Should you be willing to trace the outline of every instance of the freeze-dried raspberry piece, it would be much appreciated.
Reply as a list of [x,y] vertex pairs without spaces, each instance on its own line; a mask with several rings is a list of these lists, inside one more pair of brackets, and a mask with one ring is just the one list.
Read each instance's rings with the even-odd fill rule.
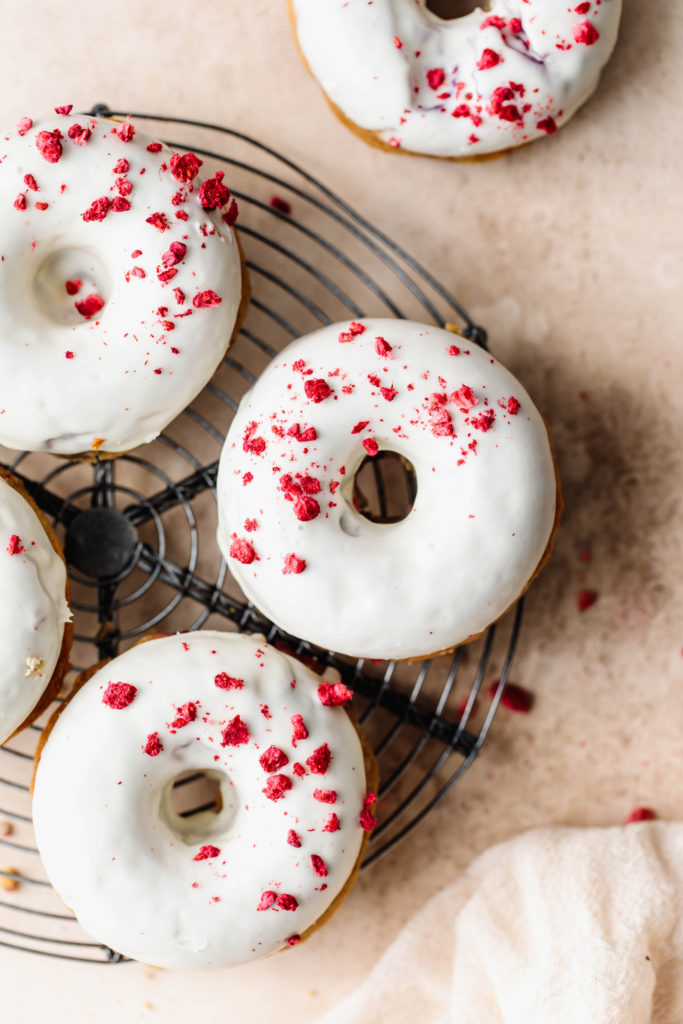
[[316,404],[322,402],[332,394],[332,390],[326,381],[321,378],[316,379],[307,379],[304,384],[304,389],[306,396]]
[[505,20],[503,17],[496,15],[489,15],[480,23],[480,29],[482,30],[488,27],[494,27],[500,29],[504,29],[506,24]]
[[108,684],[103,694],[102,703],[113,709],[124,709],[134,700],[137,693],[137,689],[134,685],[122,682]]
[[366,831],[371,831],[377,825],[377,820],[371,809],[375,803],[378,795],[374,793],[368,793],[364,800],[359,820],[362,829]]
[[162,264],[166,267],[174,266],[184,258],[188,247],[183,242],[174,241],[170,245],[168,250],[162,255],[161,260]]
[[197,712],[197,704],[193,702],[190,702],[177,708],[176,713],[177,717],[171,722],[169,728],[176,730],[182,728],[196,720]]
[[295,911],[298,907],[298,900],[293,895],[280,893],[277,897],[277,907],[286,911]]
[[382,357],[387,357],[393,350],[391,345],[382,337],[375,337],[375,350],[378,355]]
[[277,894],[273,891],[264,891],[261,896],[257,907],[257,911],[264,911],[269,909],[276,902]]
[[193,857],[193,861],[201,861],[214,858],[220,855],[220,849],[212,845],[202,845],[197,854]]
[[162,144],[158,142],[152,142],[146,147],[149,152],[156,153],[160,152],[162,149]]
[[234,558],[244,564],[250,564],[255,560],[259,559],[253,546],[246,540],[234,537],[229,550],[230,557]]
[[12,534],[6,550],[11,555],[21,554],[25,552],[25,548],[22,543],[18,535]]
[[127,121],[116,128],[116,134],[122,142],[131,142],[135,134],[135,127],[128,121]]
[[19,135],[23,137],[27,132],[33,126],[33,122],[31,118],[27,117],[21,117],[17,124],[17,130]]
[[120,196],[116,196],[111,200],[110,209],[113,212],[124,212],[131,209],[131,204],[129,200]]
[[129,161],[125,158],[120,158],[114,166],[113,171],[114,174],[122,175],[128,173],[130,169]]
[[292,770],[295,775],[300,778],[306,774],[305,769],[300,763],[296,762],[292,766]]
[[93,293],[81,301],[74,303],[76,309],[85,319],[89,319],[94,316],[104,307],[105,303],[101,296]]
[[152,757],[158,756],[164,749],[157,732],[149,734],[144,745],[143,750],[144,753]]
[[67,134],[70,139],[77,145],[86,145],[92,135],[91,128],[84,128],[79,124],[74,124],[69,127]]
[[269,204],[272,208],[285,215],[291,215],[291,204],[286,200],[274,194],[269,200]]
[[314,427],[309,427],[302,431],[299,424],[295,423],[287,429],[287,435],[302,443],[311,442],[317,439],[317,432]]
[[271,745],[259,758],[259,762],[264,771],[269,772],[274,772],[285,766],[289,761],[287,754],[278,747]]
[[82,215],[82,219],[86,222],[91,222],[102,221],[106,216],[110,205],[108,197],[104,196],[93,201],[91,205]]
[[339,706],[351,700],[353,696],[353,691],[348,688],[345,684],[338,682],[336,683],[324,683],[319,686],[317,690],[317,695],[319,699],[324,706]]
[[58,162],[62,155],[61,132],[56,131],[40,131],[36,137],[36,145],[41,155],[47,162],[54,163]]
[[374,438],[365,438],[362,442],[362,444],[365,449],[370,457],[376,456],[379,450],[378,444]]
[[656,813],[649,808],[643,807],[638,807],[631,812],[625,820],[625,824],[634,823],[645,821],[654,820],[656,817]]
[[250,734],[246,724],[238,714],[227,724],[222,733],[221,746],[240,746],[248,743],[250,739]]
[[73,296],[79,292],[82,286],[82,280],[75,278],[76,279],[65,281],[65,289],[68,294]]
[[220,208],[226,204],[231,194],[229,190],[222,182],[224,175],[224,171],[218,171],[213,177],[204,181],[200,188],[198,196],[199,201],[202,208],[208,211]]
[[479,404],[471,387],[464,384],[450,395],[450,401],[457,405],[461,410],[466,412],[471,408]]
[[546,134],[551,135],[557,131],[557,125],[554,119],[550,116],[548,116],[539,120],[536,125],[537,129],[545,132]]
[[192,181],[196,176],[203,161],[197,157],[194,153],[190,152],[182,154],[172,154],[170,161],[170,169],[173,176],[176,180],[184,183]]
[[502,58],[500,55],[490,48],[485,48],[476,66],[478,70],[485,70],[493,67],[502,62]]
[[316,499],[306,494],[298,496],[294,502],[294,512],[298,521],[307,522],[313,520],[320,514],[320,506]]
[[209,289],[201,292],[194,296],[192,304],[195,308],[200,309],[216,307],[222,302],[222,298],[214,291]]
[[316,788],[313,793],[314,799],[315,799],[322,803],[331,804],[336,803],[337,795],[335,790],[324,790]]
[[159,280],[162,284],[168,283],[177,273],[177,269],[172,267],[162,270],[157,268],[157,276]]
[[318,854],[311,854],[311,865],[316,875],[320,877],[327,877],[328,871],[324,861]]
[[33,191],[39,191],[38,185],[37,185],[35,177],[31,174],[26,174],[24,177],[24,183],[27,187]]
[[292,781],[287,776],[280,774],[268,776],[265,788],[262,791],[267,798],[275,802],[285,797],[286,792],[292,788]]
[[305,560],[297,557],[294,553],[289,553],[284,556],[284,566],[282,570],[282,574],[301,574],[306,569],[307,565]]
[[507,410],[510,415],[517,415],[520,408],[520,403],[515,397],[511,396],[507,402]]
[[239,206],[234,198],[230,201],[230,205],[227,210],[222,215],[222,221],[229,227],[233,227],[237,220],[239,215]]
[[332,833],[338,831],[340,827],[339,817],[333,812],[331,812],[322,830],[323,831]]
[[287,843],[292,846],[296,848],[301,848],[301,839],[293,829],[289,829],[287,836]]
[[42,211],[48,208],[48,203],[44,202],[36,202],[35,205],[36,209]]
[[[519,713],[527,713],[532,709],[534,701],[534,695],[526,689],[514,683],[506,683],[503,690],[500,703],[509,710]],[[499,680],[495,680],[488,687],[487,692],[490,698],[493,698],[497,692],[499,685]]]
[[495,411],[492,409],[486,409],[477,416],[471,417],[469,423],[475,428],[484,432],[488,432],[492,427],[495,421]]
[[306,765],[313,774],[317,774],[324,775],[329,767],[331,756],[328,744],[324,743],[313,752],[306,760]]
[[170,225],[164,213],[162,212],[155,212],[146,218],[146,222],[158,230],[162,232],[170,229]]
[[26,196],[21,192],[16,198],[13,204],[14,208],[20,211],[24,211],[27,207],[27,203]]
[[351,429],[351,434],[356,434],[362,432],[368,425],[370,421],[360,421]]
[[600,38],[599,31],[588,21],[586,20],[572,28],[572,35],[575,41],[580,44],[584,44],[588,46],[593,45]]
[[293,727],[292,740],[292,744],[295,748],[298,741],[308,737],[308,732],[300,714],[296,714],[291,717],[290,721]]
[[426,76],[428,84],[431,89],[436,90],[442,85],[445,79],[445,71],[441,68],[435,68],[427,71]]
[[226,672],[220,672],[214,678],[214,683],[216,687],[227,690],[242,689],[244,686],[244,680],[242,679],[229,676]]
[[392,387],[380,387],[380,393],[384,399],[390,402],[395,398],[398,393],[397,390]]
[[578,591],[577,596],[577,606],[580,612],[582,612],[593,606],[598,600],[598,594],[596,590],[583,589]]

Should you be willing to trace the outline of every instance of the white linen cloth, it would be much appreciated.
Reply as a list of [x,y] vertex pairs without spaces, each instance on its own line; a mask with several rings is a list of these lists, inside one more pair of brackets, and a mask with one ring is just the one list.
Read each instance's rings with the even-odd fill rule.
[[489,849],[476,859],[460,879],[438,894],[417,913],[383,955],[363,984],[339,1005],[318,1020],[318,1024],[538,1024],[681,1024],[683,1020],[683,824],[649,822],[605,829],[552,827],[531,831]]

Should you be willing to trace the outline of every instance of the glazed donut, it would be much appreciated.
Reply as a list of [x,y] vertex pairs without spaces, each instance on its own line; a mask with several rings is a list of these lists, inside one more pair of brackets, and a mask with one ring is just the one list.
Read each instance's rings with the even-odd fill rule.
[[[52,885],[91,935],[126,955],[160,967],[222,967],[253,960],[295,943],[336,908],[355,874],[368,831],[375,824],[367,789],[376,769],[343,705],[352,693],[341,683],[325,683],[295,659],[267,644],[265,638],[206,631],[154,639],[138,645],[99,669],[67,703],[37,755],[33,810],[37,843]],[[192,771],[205,773],[220,785],[220,809],[182,818],[170,800],[175,779]]]
[[622,0],[594,0],[576,5],[565,0],[490,0],[486,10],[479,8],[463,17],[445,21],[430,11],[423,0],[289,0],[300,50],[308,66],[338,114],[370,142],[387,149],[451,158],[474,158],[515,147],[550,134],[567,122],[596,89],[601,71],[615,46]]
[[[400,320],[378,319],[327,326],[288,345],[271,363],[241,403],[228,434],[220,460],[217,486],[219,546],[243,591],[269,619],[288,632],[327,649],[361,658],[414,658],[446,650],[480,633],[510,607],[534,576],[549,546],[558,507],[556,472],[545,423],[520,383],[485,351],[444,330]],[[364,459],[384,450],[395,452],[413,466],[418,492],[411,513],[399,523],[372,523],[354,507],[354,479]]]
[[243,295],[239,248],[232,228],[237,208],[219,174],[201,184],[197,174],[201,161],[192,153],[179,155],[136,131],[132,123],[59,114],[39,121],[22,118],[15,129],[3,133],[0,171],[0,442],[10,448],[47,451],[67,456],[93,452],[118,454],[153,439],[197,394],[213,374],[229,343]]
[[16,479],[0,466],[0,643],[0,744],[32,722],[59,692],[67,667],[72,635],[68,597],[66,568],[56,536]]

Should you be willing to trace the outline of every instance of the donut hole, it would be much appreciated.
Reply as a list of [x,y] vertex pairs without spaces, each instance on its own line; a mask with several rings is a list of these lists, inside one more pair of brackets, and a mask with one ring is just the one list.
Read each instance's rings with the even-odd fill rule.
[[417,492],[417,481],[414,467],[408,459],[394,451],[382,450],[373,457],[365,457],[355,476],[353,486],[353,506],[360,515],[374,523],[387,524],[397,523],[407,518],[413,507]]
[[177,838],[188,844],[202,843],[225,834],[232,822],[236,809],[236,799],[227,775],[216,769],[195,769],[184,771],[169,781],[164,788],[161,799],[160,816],[166,825]]
[[478,3],[474,0],[426,0],[426,8],[437,17],[445,21],[458,19],[466,16],[477,10],[487,11],[491,8],[489,2]]
[[48,320],[63,326],[73,327],[92,322],[99,318],[111,294],[111,281],[109,273],[97,253],[86,248],[69,247],[54,250],[44,257],[38,266],[33,279],[33,289],[37,305]]

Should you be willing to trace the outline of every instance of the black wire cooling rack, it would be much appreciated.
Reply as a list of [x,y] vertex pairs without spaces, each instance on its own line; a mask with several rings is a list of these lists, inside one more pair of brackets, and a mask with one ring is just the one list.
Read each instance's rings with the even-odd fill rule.
[[[215,484],[221,444],[240,399],[273,355],[295,337],[328,323],[368,315],[405,317],[439,324],[454,323],[470,342],[486,346],[486,334],[437,280],[408,254],[304,170],[260,142],[232,129],[190,120],[135,113],[132,118],[176,149],[198,152],[210,172],[221,167],[240,206],[239,230],[254,293],[246,322],[218,373],[194,403],[154,442],[117,459],[90,464],[33,453],[0,452],[0,459],[17,475],[60,533],[69,563],[76,634],[73,658],[81,669],[127,648],[146,632],[216,628],[264,633],[269,641],[302,657],[319,670],[334,668],[354,691],[356,711],[380,763],[379,824],[372,836],[365,865],[373,863],[410,832],[450,790],[477,756],[491,725],[510,668],[520,630],[522,602],[481,638],[449,655],[410,663],[351,661],[282,633],[246,601],[227,571],[215,541]],[[121,962],[120,954],[88,938],[48,884],[34,843],[28,790],[33,756],[42,729],[38,722],[0,750],[0,946],[95,964]],[[396,500],[396,468],[377,458],[366,473],[359,497],[372,517],[391,518]],[[501,680],[492,700],[482,684],[495,678]],[[124,116],[98,104],[90,114]],[[207,809],[199,796],[183,813]],[[5,891],[18,876],[19,887]]]

